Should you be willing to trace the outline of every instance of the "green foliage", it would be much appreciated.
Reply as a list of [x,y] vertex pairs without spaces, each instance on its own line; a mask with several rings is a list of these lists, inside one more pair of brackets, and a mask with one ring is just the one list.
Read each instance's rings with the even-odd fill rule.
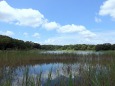
[[111,45],[113,44],[107,43],[103,43],[105,44],[100,44],[96,45],[95,49],[96,51],[105,50],[115,50],[115,44]]
[[18,50],[31,49],[35,49],[50,50],[94,50],[98,51],[103,50],[115,50],[115,44],[106,43],[102,44],[93,45],[89,44],[82,44],[68,45],[40,45],[40,44],[29,41],[24,42],[23,40],[14,39],[10,37],[6,36],[0,35],[0,50],[10,50],[8,49]]
[[95,45],[90,45],[86,44],[88,45],[84,44],[78,44],[74,45],[62,45],[64,46],[60,45],[41,45],[41,49],[46,50],[94,50],[95,49]]
[[21,40],[11,38],[11,37],[0,35],[0,50],[4,50],[13,49],[17,50],[16,49],[22,50],[27,49],[36,49],[34,48],[39,49],[40,49],[40,44],[34,43],[30,41],[27,41],[25,42]]

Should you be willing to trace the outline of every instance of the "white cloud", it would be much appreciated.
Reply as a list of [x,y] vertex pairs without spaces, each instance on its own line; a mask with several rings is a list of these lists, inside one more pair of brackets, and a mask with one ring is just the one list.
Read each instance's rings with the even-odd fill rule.
[[14,35],[14,32],[10,31],[4,31],[6,32],[0,31],[0,33],[1,35],[12,36]]
[[33,27],[37,27],[41,25],[44,21],[44,17],[38,10],[28,9],[20,9],[14,8],[9,5],[8,5],[6,1],[0,1],[0,20],[6,22],[10,23],[14,23],[18,25],[29,26]]
[[103,21],[99,18],[95,17],[95,22],[99,23]]
[[86,30],[80,32],[78,32],[86,38],[92,38],[96,36],[96,34],[86,29]]
[[84,44],[84,43],[88,44],[92,44],[97,43],[97,40],[95,40],[96,38],[97,37],[87,38],[80,34],[63,34],[65,35],[61,34],[63,35],[52,37],[47,39],[43,42],[42,43],[42,44],[46,43],[44,44],[51,44],[62,45],[75,44]]
[[[95,37],[96,35],[96,34],[88,30],[85,26],[81,25],[70,24],[66,25],[62,25],[54,21],[52,21],[54,22],[50,21],[43,16],[43,14],[41,14],[38,10],[28,9],[22,9],[14,8],[9,5],[8,5],[6,1],[0,1],[0,21],[8,22],[9,23],[13,23],[17,25],[25,26],[36,27],[40,27],[44,28],[48,30],[55,30],[59,33],[63,34],[63,33],[67,34],[70,33],[74,33],[81,36],[86,39],[91,39]],[[35,33],[31,36],[38,38],[40,37],[39,33]],[[54,39],[48,39],[50,40],[46,40],[46,42],[54,42]],[[24,33],[24,35],[27,35],[27,33]],[[63,38],[63,37],[61,38],[62,40]],[[60,39],[60,38],[56,38],[59,39]],[[72,37],[71,38],[72,40]]]
[[58,31],[58,32],[65,33],[78,33],[84,36],[85,37],[92,37],[96,36],[96,34],[86,29],[84,26],[80,25],[76,25],[72,24],[73,25],[69,25],[61,26]]
[[72,24],[73,25],[69,25],[61,26],[58,31],[62,33],[67,33],[80,32],[86,29],[84,28],[86,27],[79,25],[79,26]]
[[115,40],[112,38],[115,37],[115,30],[107,30],[109,31],[100,32],[96,33],[98,34],[96,38],[96,39],[98,42],[99,43],[114,43],[115,45]]
[[90,38],[84,38],[84,36],[80,34],[75,34],[69,35],[67,34],[54,37],[49,38],[47,39],[43,42],[41,43],[44,44],[44,43],[47,44],[61,45],[76,44],[95,44],[110,43],[115,44],[115,40],[112,38],[115,37],[115,31],[107,31],[105,32],[99,32],[95,33],[98,34],[94,37]]
[[40,34],[38,33],[34,33],[32,36],[36,38],[40,38]]
[[115,18],[115,0],[106,0],[100,8],[99,15],[104,16],[104,15],[108,15],[112,17],[113,18]]
[[55,22],[47,22],[43,24],[43,28],[46,28],[48,30],[58,29],[60,26],[61,25]]

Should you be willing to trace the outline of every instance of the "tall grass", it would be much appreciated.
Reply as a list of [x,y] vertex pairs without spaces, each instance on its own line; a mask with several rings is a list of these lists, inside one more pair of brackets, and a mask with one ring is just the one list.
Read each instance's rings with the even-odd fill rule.
[[[69,77],[63,76],[62,77],[61,72],[58,72],[58,76],[57,79],[55,78],[54,80],[52,77],[52,72],[53,71],[49,70],[48,76],[47,74],[48,77],[44,83],[42,81],[42,76],[43,72],[39,72],[41,73],[35,76],[29,74],[29,70],[27,69],[25,70],[23,76],[21,77],[23,77],[21,81],[22,82],[19,82],[15,84],[13,84],[13,82],[11,78],[7,79],[6,80],[6,81],[0,84],[0,86],[114,86],[115,84],[115,74],[114,76],[115,72],[115,68],[112,64],[111,66],[107,67],[111,69],[110,70],[104,71],[102,67],[100,70],[101,71],[94,69],[96,68],[92,68],[90,65],[87,70],[85,70],[83,69],[81,73],[82,74],[77,75],[73,75],[71,70],[69,73]],[[67,71],[66,68],[65,71]],[[20,79],[19,77],[18,79]],[[56,80],[56,82],[54,81]]]
[[[112,63],[111,66],[108,66],[107,70],[104,70],[103,67],[98,68],[98,67],[93,68],[91,65],[87,67],[89,68],[87,69],[83,69],[83,68],[82,66],[82,70],[81,74],[77,75],[73,75],[72,71],[70,71],[68,76],[70,77],[64,76],[63,77],[59,71],[58,70],[58,75],[57,79],[55,78],[54,80],[52,77],[52,70],[49,70],[48,77],[45,82],[46,83],[42,83],[42,76],[40,77],[41,79],[40,78],[41,84],[39,85],[35,85],[37,84],[31,85],[27,85],[30,86],[114,86],[115,84],[115,66],[114,66],[115,64]],[[32,78],[34,77],[30,77],[31,83],[32,82],[31,78]],[[34,82],[33,80],[33,83],[37,83],[38,82]],[[65,69],[64,71],[69,71]],[[55,81],[56,79],[56,83]]]
[[[115,86],[115,51],[109,51],[103,52],[100,54],[85,54],[87,55],[71,53],[54,54],[44,53],[40,53],[40,51],[0,51],[0,86]],[[36,75],[32,75],[29,69],[29,66],[26,65],[32,65],[40,63],[45,63],[43,62],[48,63],[52,63],[50,62],[56,63],[60,62],[65,63],[65,64],[61,70],[60,72],[60,68],[57,68],[56,76],[57,77],[53,78],[53,68],[52,66],[48,73],[47,75],[47,79],[43,80],[43,71],[41,71],[37,74]],[[24,69],[23,74],[19,79],[19,76],[15,74],[16,68],[19,66],[24,66]],[[79,67],[76,69],[75,69],[71,66],[75,63],[79,63]],[[74,74],[73,72],[74,69]],[[63,75],[62,73],[63,71]],[[70,64],[72,65],[69,65]]]

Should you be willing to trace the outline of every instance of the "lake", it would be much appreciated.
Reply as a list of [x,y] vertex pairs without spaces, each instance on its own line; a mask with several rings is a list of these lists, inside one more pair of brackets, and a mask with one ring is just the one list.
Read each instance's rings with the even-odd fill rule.
[[[1,58],[0,61],[1,61],[0,66],[0,85],[3,86],[78,86],[90,86],[88,85],[95,86],[99,86],[98,84],[115,84],[115,83],[110,81],[114,80],[113,81],[115,80],[114,74],[115,74],[113,71],[115,71],[114,57],[114,53],[112,57],[112,53],[115,52],[104,52],[106,53],[91,51],[76,51],[72,52],[64,51],[65,52],[59,51],[45,51],[44,53],[42,51],[42,53],[46,57],[43,57],[39,52],[40,57],[44,58],[48,57],[47,58],[46,60],[42,62],[37,59],[37,61],[35,58],[31,59],[30,59],[26,57],[29,61],[25,61],[27,60],[21,58],[19,59],[12,57],[13,58],[12,61],[7,61],[10,57],[8,56],[12,55],[11,52],[8,55],[6,54],[7,57],[5,59]],[[82,55],[78,58],[80,59],[74,59],[75,61],[69,59],[69,61],[65,61],[62,59],[63,61],[55,61],[49,60],[49,55],[50,53],[50,57],[54,55],[58,59],[57,54],[59,54],[58,56],[62,58],[68,57],[66,58],[72,58],[70,56],[79,56],[78,54]],[[22,57],[25,55],[31,56],[32,55],[27,55],[31,53],[26,52],[26,55],[25,53],[20,56]],[[24,64],[23,65],[23,60],[26,63]],[[16,54],[14,55],[20,55],[18,54],[20,53]],[[70,53],[66,55],[65,53]],[[36,58],[37,55],[34,54]],[[4,62],[4,66],[3,64],[2,62]],[[21,60],[21,61],[18,60],[22,59]],[[17,62],[19,61],[20,63]],[[7,53],[9,53],[8,51]],[[17,53],[16,51],[15,53]],[[34,61],[36,62],[33,62]],[[5,63],[6,62],[8,63]],[[107,85],[108,86],[110,85]]]
[[55,54],[57,54],[70,53],[77,54],[84,54],[82,55],[87,54],[101,54],[102,52],[89,51],[66,51],[68,50],[63,51],[65,50],[59,51],[55,50],[57,51],[45,51],[40,53],[44,53]]

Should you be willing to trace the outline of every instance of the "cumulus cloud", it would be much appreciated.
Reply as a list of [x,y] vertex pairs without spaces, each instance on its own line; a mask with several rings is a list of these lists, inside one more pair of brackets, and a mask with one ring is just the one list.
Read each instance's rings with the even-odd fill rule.
[[89,44],[93,44],[98,40],[93,39],[95,38],[91,39],[85,38],[81,35],[75,34],[77,35],[64,35],[53,37],[47,39],[42,43],[48,44],[61,45],[75,44],[84,44],[82,43]]
[[48,30],[58,29],[60,26],[61,25],[55,22],[46,22],[43,24],[43,28],[46,28]]
[[58,31],[64,33],[69,33],[76,32],[80,32],[86,29],[84,28],[86,27],[79,25],[79,26],[72,24],[73,25],[69,25],[61,26]]
[[115,0],[106,0],[100,8],[99,15],[103,16],[108,15],[112,17],[113,18],[115,18]]
[[63,45],[74,44],[99,44],[106,43],[110,43],[114,44],[115,42],[115,40],[112,38],[115,37],[115,30],[109,31],[111,30],[108,31],[104,31],[96,32],[97,35],[95,37],[91,38],[84,38],[83,35],[79,34],[71,34],[73,35],[69,34],[68,36],[68,34],[52,37],[47,39],[43,42],[42,43],[42,44],[46,43],[45,44]]
[[[40,27],[44,28],[48,30],[55,30],[60,33],[76,33],[80,34],[84,37],[87,38],[91,38],[95,36],[96,36],[96,34],[88,30],[85,26],[81,25],[70,24],[66,25],[62,25],[54,21],[52,22],[51,20],[51,22],[47,19],[44,17],[44,15],[37,10],[31,9],[20,9],[11,7],[6,1],[0,1],[0,21],[8,22],[9,23],[13,23],[17,25],[25,26],[36,27]],[[32,36],[35,37],[39,38],[39,33],[36,33]],[[27,35],[26,32],[25,35]]]
[[44,21],[44,17],[38,10],[34,10],[30,8],[31,9],[20,9],[14,8],[9,5],[8,5],[6,1],[0,1],[0,21],[2,21],[10,23],[14,23],[18,25],[29,26],[33,27],[37,27],[41,25]]
[[0,32],[1,35],[12,36],[14,35],[14,32],[10,31],[3,31],[5,32],[1,31]]
[[36,38],[40,38],[40,34],[38,33],[34,33],[32,36]]
[[81,25],[77,25],[71,24],[73,25],[69,25],[61,26],[58,31],[58,32],[65,33],[75,33],[76,32],[84,36],[85,37],[92,37],[96,36],[96,34],[86,29],[87,28]]

